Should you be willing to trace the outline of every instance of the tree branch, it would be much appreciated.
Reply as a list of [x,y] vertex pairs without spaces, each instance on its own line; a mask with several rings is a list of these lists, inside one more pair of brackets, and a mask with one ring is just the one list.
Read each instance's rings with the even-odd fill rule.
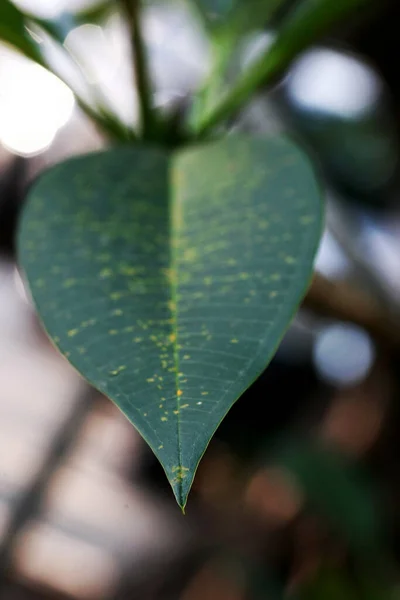
[[400,347],[400,320],[395,320],[384,311],[376,301],[362,291],[345,282],[331,281],[321,275],[316,274],[312,282],[308,292],[303,302],[302,307],[313,312],[322,317],[337,319],[343,321],[351,322],[365,329],[379,344],[391,349]]

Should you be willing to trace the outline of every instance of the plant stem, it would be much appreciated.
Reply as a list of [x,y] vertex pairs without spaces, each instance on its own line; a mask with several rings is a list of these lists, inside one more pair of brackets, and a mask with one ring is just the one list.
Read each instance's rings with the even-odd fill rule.
[[[93,107],[87,102],[80,95],[76,90],[72,88],[68,81],[47,62],[46,58],[42,54],[37,61],[41,66],[53,74],[72,90],[77,104],[83,113],[100,129],[113,141],[125,142],[134,140],[136,136],[134,131],[119,120],[118,117],[109,112],[103,106]],[[45,21],[31,17],[33,23],[45,31],[59,46],[69,57],[70,55],[66,50],[63,43],[63,38],[58,33],[57,28],[47,26]]]
[[70,88],[74,95],[77,104],[83,113],[100,129],[113,141],[123,142],[135,140],[135,134],[133,130],[125,126],[117,117],[102,110],[97,110],[84,100],[77,91],[73,89],[67,81],[50,67],[44,59],[41,64],[41,65],[52,73]]
[[132,56],[133,65],[135,80],[138,92],[140,113],[141,131],[142,138],[152,138],[156,128],[156,123],[155,112],[152,105],[152,89],[149,75],[149,71],[144,41],[142,35],[140,19],[141,13],[140,0],[120,0],[128,20],[131,38]]
[[196,137],[203,137],[207,134],[218,124],[234,116],[260,87],[272,84],[276,78],[284,72],[296,56],[322,35],[332,25],[358,7],[372,0],[302,0],[292,11],[282,24],[271,47],[261,55],[238,82],[213,109],[207,111],[199,117],[195,115],[188,127]]

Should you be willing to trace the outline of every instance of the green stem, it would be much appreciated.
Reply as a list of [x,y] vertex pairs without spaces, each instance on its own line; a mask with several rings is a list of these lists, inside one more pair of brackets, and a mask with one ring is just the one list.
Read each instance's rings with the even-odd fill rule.
[[302,0],[295,8],[281,26],[271,47],[255,62],[238,82],[213,109],[209,110],[199,116],[195,114],[188,126],[195,137],[204,137],[216,126],[222,122],[234,116],[261,86],[271,85],[279,75],[283,73],[298,54],[321,36],[329,27],[355,9],[372,0]]
[[77,91],[73,89],[67,81],[58,73],[51,68],[43,58],[41,65],[42,66],[51,72],[70,88],[74,95],[77,104],[83,113],[101,130],[105,133],[110,140],[117,142],[133,141],[135,138],[135,133],[129,128],[128,128],[114,116],[101,109],[97,110],[84,100]]
[[152,88],[149,75],[149,71],[144,41],[142,35],[140,19],[140,0],[121,0],[121,3],[127,16],[131,37],[132,56],[135,79],[138,91],[140,113],[141,133],[144,138],[152,138],[156,128],[156,120],[152,100]]
[[274,18],[286,0],[246,0],[245,4],[240,3],[231,12],[228,19],[218,26],[211,37],[213,56],[212,69],[202,88],[198,93],[194,103],[194,109],[199,116],[206,112],[215,104],[215,99],[221,97],[221,93],[225,87],[227,71],[233,58],[237,57],[237,49],[245,36],[260,27],[260,23],[264,29]]
[[[80,109],[87,117],[113,141],[131,141],[135,139],[135,132],[124,124],[114,115],[109,112],[101,103],[97,102],[98,106],[95,108],[85,101],[75,89],[73,89],[66,79],[51,67],[42,54],[37,61],[41,66],[55,75],[70,88]],[[56,27],[51,27],[48,22],[30,16],[30,20],[45,31],[54,41],[58,43],[61,49],[70,57],[64,46],[64,39]]]

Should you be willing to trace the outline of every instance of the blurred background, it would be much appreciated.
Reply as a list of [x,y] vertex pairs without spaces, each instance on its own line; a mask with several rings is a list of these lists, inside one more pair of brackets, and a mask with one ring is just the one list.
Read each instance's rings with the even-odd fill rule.
[[[326,228],[316,261],[316,271],[321,277],[317,297],[300,310],[270,367],[234,406],[210,445],[198,471],[185,516],[181,515],[162,471],[149,449],[113,404],[86,385],[50,344],[36,317],[14,258],[15,226],[29,186],[41,171],[67,156],[99,149],[107,142],[79,110],[68,87],[57,78],[4,45],[0,51],[0,599],[153,600],[252,600],[290,598],[317,600],[400,598],[400,226],[400,103],[399,42],[400,6],[397,0],[375,3],[374,10],[358,13],[302,54],[272,91],[260,93],[231,127],[255,133],[284,132],[297,139],[315,162],[323,180],[327,203]],[[98,99],[126,124],[136,123],[137,103],[131,79],[127,30],[114,2],[89,3],[85,0],[14,0],[17,6],[43,19],[58,19],[66,29],[63,53],[44,35],[39,41],[56,71],[88,100]],[[211,48],[183,0],[149,2],[143,20],[158,104],[168,110],[181,103],[208,74]],[[273,27],[246,38],[229,68],[235,78],[272,40]],[[77,26],[68,23],[64,12],[91,10],[91,22]]]

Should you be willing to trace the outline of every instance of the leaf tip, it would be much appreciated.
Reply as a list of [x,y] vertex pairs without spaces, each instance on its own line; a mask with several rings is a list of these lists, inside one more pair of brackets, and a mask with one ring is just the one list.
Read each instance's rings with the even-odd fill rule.
[[184,516],[189,493],[194,479],[194,475],[188,468],[182,467],[174,467],[172,471],[172,478],[170,478],[170,483],[172,487],[175,498]]

